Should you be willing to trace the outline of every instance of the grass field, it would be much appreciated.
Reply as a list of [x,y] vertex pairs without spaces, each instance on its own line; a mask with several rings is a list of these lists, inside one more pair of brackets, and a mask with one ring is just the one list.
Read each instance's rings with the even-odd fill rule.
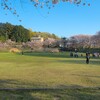
[[68,53],[26,53],[23,55],[19,54],[7,53],[0,53],[0,100],[100,100],[100,58],[98,59],[94,58],[96,59],[91,58],[90,60],[90,64],[86,64],[85,61],[85,57],[77,58],[70,58]]

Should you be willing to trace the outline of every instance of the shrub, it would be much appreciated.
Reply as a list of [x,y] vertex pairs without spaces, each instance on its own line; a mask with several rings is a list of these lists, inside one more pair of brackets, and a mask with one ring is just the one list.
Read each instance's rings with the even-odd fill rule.
[[16,48],[12,48],[11,47],[10,52],[16,53],[20,53],[22,51]]
[[58,53],[59,52],[58,48],[45,48],[45,50],[43,51],[47,52]]

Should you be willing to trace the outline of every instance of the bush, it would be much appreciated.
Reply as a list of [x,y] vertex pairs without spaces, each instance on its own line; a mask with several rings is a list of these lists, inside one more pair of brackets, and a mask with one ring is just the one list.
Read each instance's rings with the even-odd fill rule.
[[0,42],[5,42],[6,41],[6,37],[2,36],[0,36]]
[[58,48],[45,48],[44,51],[47,52],[58,53],[59,52]]
[[11,47],[10,52],[16,53],[20,53],[22,51],[16,48],[12,48]]
[[84,53],[88,52],[93,53],[97,52],[100,53],[100,48],[86,48],[82,49],[79,49],[80,52],[84,52]]

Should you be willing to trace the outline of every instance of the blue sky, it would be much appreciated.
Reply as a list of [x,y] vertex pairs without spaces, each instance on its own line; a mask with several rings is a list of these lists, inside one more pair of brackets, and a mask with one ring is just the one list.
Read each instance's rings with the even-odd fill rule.
[[[55,6],[55,7],[49,10],[47,8],[44,7],[43,9],[37,8],[36,8],[33,6],[26,0],[21,0],[26,2],[20,3],[18,0],[13,3],[13,4],[17,11],[20,16],[19,18],[18,18],[11,13],[9,11],[7,15],[5,15],[6,11],[2,10],[2,7],[0,7],[0,22],[4,23],[7,22],[8,22],[15,25],[21,25],[28,29],[30,28],[34,31],[47,32],[53,33],[61,37],[68,37],[79,34],[85,34],[92,35],[99,31],[100,31],[100,0],[85,0],[83,1],[87,1],[91,3],[91,6],[81,6],[83,5],[77,6],[73,4],[67,3],[60,3],[56,5]],[[19,19],[22,19],[22,22],[19,22]],[[49,11],[49,15],[48,12],[48,10]]]

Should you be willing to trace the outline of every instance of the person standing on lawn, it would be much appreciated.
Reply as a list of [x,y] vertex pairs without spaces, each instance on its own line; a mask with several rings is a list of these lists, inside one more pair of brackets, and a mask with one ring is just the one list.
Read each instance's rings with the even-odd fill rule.
[[86,54],[86,63],[89,64],[90,57],[90,53],[88,51]]

